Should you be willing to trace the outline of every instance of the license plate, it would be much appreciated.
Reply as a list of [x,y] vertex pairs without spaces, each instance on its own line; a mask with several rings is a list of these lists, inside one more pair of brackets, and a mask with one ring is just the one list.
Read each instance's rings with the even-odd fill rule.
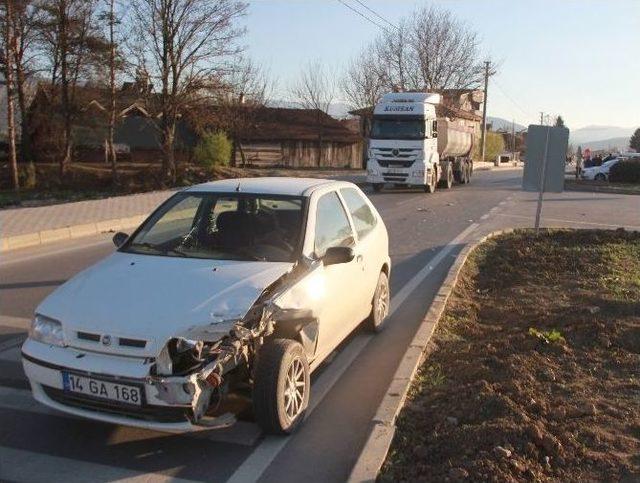
[[388,168],[388,173],[391,174],[405,174],[403,170],[401,169],[394,168],[390,168],[389,170]]
[[92,378],[66,372],[62,372],[62,377],[63,387],[65,392],[80,394],[117,402],[134,405],[142,406],[142,395],[141,388],[137,386],[121,384]]

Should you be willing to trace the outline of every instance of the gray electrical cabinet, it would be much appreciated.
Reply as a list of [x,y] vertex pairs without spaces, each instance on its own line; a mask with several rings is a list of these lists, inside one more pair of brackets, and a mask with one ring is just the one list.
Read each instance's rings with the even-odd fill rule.
[[[545,192],[562,192],[564,187],[565,168],[569,131],[566,127],[556,127],[537,125],[529,125],[526,142],[526,159],[523,177],[523,190],[539,192],[543,188]],[[544,160],[546,150],[546,167]],[[544,170],[544,180],[542,174]]]

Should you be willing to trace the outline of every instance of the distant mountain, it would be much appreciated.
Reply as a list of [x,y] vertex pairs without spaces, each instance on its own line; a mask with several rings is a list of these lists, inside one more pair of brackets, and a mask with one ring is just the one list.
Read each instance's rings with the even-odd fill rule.
[[[501,130],[502,131],[511,131],[512,127],[512,121],[507,120],[502,118],[491,116],[487,116],[487,123],[492,125],[492,129],[495,131]],[[515,123],[515,131],[518,132],[527,129],[525,126]]]
[[596,142],[604,142],[606,147],[606,142],[619,138],[626,138],[625,144],[628,141],[635,129],[613,126],[603,126],[593,125],[582,128],[573,130],[570,131],[570,143],[577,145],[585,145],[585,147],[592,147],[588,144],[592,144]]
[[[620,151],[625,152],[629,150],[629,137],[618,137],[609,139],[594,141],[588,141],[579,143],[583,151],[587,148],[591,149],[592,151],[597,150],[616,150]],[[578,144],[572,141],[574,148],[578,149],[577,148]]]

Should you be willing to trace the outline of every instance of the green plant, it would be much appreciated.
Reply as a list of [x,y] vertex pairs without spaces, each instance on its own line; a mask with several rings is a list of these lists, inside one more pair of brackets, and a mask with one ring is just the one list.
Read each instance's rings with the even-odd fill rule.
[[425,367],[424,370],[423,377],[424,385],[427,387],[437,387],[443,385],[446,381],[446,377],[440,365],[438,364],[434,364]]
[[504,151],[505,145],[503,136],[499,133],[487,131],[486,135],[485,154],[485,161],[490,162],[495,161],[498,156]]
[[21,188],[29,190],[37,188],[36,187],[37,182],[36,169],[35,165],[32,161],[28,163],[22,164],[19,165],[19,181]]
[[613,182],[634,183],[640,183],[640,160],[636,159],[631,159],[627,160],[621,161],[611,166],[609,174],[609,180]]
[[547,344],[560,342],[564,343],[566,340],[559,331],[555,329],[548,331],[540,331],[534,328],[529,328],[529,334],[539,339]]
[[232,144],[224,132],[217,132],[213,133],[209,132],[204,134],[201,138],[194,151],[194,157],[197,163],[210,168],[221,165],[227,165],[230,160],[232,149]]

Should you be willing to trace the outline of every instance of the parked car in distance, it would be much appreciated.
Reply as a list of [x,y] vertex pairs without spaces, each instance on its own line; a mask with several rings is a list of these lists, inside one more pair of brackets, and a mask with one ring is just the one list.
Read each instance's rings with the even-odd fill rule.
[[388,314],[390,263],[387,231],[381,216],[361,190],[351,183],[328,180],[292,178],[261,178],[220,181],[189,187],[164,202],[131,236],[121,233],[114,235],[117,251],[63,284],[37,307],[29,337],[22,347],[23,365],[36,400],[57,410],[97,420],[164,431],[186,431],[203,427],[215,428],[232,424],[238,412],[252,409],[257,421],[268,433],[291,433],[302,421],[310,396],[310,374],[364,319],[372,331],[380,330]]
[[606,161],[602,165],[583,168],[581,172],[581,178],[588,180],[595,180],[604,181],[608,180],[610,168],[621,160],[621,158],[617,158]]

